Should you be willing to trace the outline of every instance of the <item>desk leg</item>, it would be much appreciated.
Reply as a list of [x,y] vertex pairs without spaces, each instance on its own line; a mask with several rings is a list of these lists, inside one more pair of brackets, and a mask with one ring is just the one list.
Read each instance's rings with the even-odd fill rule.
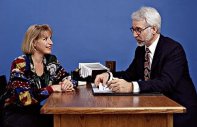
[[54,127],[61,127],[61,123],[60,120],[61,116],[59,115],[54,115]]
[[167,117],[167,127],[173,127],[173,114],[168,114]]

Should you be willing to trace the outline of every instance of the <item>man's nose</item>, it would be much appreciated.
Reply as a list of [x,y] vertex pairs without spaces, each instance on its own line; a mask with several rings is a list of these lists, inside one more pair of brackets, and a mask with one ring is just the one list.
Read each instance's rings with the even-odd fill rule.
[[134,37],[136,37],[140,35],[136,33],[138,32],[133,31],[133,33],[132,33]]

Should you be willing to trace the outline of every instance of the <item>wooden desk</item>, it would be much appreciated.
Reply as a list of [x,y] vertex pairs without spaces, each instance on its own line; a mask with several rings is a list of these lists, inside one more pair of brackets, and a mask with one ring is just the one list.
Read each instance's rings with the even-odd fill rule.
[[183,113],[186,109],[180,105],[175,102],[164,96],[93,96],[91,89],[84,86],[79,86],[77,90],[73,92],[61,93],[53,93],[48,99],[45,105],[42,107],[41,112],[43,114],[54,114],[54,127],[133,127],[164,127],[173,127],[173,113]]

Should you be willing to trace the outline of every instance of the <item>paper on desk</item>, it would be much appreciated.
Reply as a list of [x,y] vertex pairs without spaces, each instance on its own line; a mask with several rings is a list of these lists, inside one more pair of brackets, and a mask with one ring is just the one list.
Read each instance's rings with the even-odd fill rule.
[[97,87],[94,83],[90,84],[92,85],[93,92],[96,93],[112,93],[112,90],[107,87],[106,86],[101,84],[100,82],[99,87]]
[[81,86],[82,85],[86,85],[88,83],[85,81],[78,81],[78,85]]

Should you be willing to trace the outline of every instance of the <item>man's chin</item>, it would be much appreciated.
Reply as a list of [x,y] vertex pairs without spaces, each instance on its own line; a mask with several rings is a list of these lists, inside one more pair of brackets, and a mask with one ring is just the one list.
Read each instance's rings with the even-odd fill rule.
[[142,42],[137,41],[137,45],[141,47],[145,45],[145,44],[146,43]]

